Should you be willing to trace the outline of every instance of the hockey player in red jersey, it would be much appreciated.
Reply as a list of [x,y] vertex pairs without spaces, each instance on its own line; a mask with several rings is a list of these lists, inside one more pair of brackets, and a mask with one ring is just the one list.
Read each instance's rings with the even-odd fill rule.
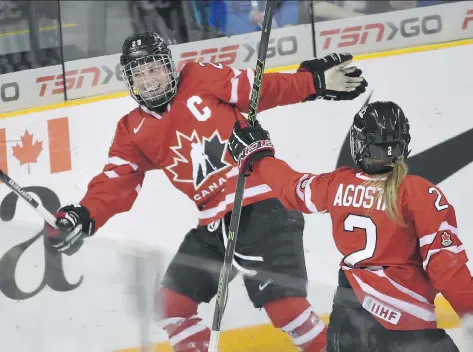
[[[102,172],[90,181],[87,192],[79,203],[61,207],[57,213],[59,232],[50,230],[49,239],[56,249],[67,254],[75,253],[87,237],[96,233],[113,215],[128,211],[136,199],[147,171],[161,169],[174,186],[188,196],[199,210],[198,225],[185,236],[176,255],[167,268],[157,300],[162,309],[162,324],[175,351],[207,351],[210,331],[197,315],[198,304],[210,301],[217,291],[218,277],[224,254],[238,171],[236,164],[227,152],[227,139],[235,122],[248,112],[255,73],[252,69],[241,70],[214,63],[187,63],[179,74],[175,68],[169,48],[156,33],[147,32],[125,39],[121,59],[122,73],[131,95],[140,106],[126,114],[118,123],[107,163]],[[286,331],[303,351],[321,351],[326,343],[326,327],[307,302],[307,280],[302,238],[304,224],[302,212],[286,210],[269,186],[256,177],[249,177],[246,187],[234,265],[243,275],[249,297],[257,309],[263,307],[274,325]],[[304,61],[298,73],[269,73],[264,76],[258,111],[314,99],[351,100],[363,93],[367,84],[357,67],[349,67],[352,57],[348,54],[333,54],[324,58]],[[273,283],[263,274],[268,272],[295,277],[295,283],[289,286]],[[162,235],[162,230],[156,230],[156,236]]]
[[331,215],[333,236],[337,247],[343,256],[327,337],[327,352],[369,352],[373,351],[394,352],[450,352],[459,350],[443,329],[437,329],[434,299],[439,292],[444,295],[459,316],[466,319],[473,313],[473,279],[467,266],[468,258],[459,236],[454,207],[438,187],[422,177],[407,174],[405,159],[409,153],[410,132],[408,120],[399,106],[392,102],[374,102],[362,108],[355,117],[350,132],[351,155],[357,167],[341,167],[332,172],[317,175],[296,172],[284,161],[274,158],[274,149],[267,132],[258,124],[254,127],[248,127],[245,122],[236,123],[229,144],[230,152],[242,171],[257,177],[275,192],[287,208],[308,213],[326,213]]

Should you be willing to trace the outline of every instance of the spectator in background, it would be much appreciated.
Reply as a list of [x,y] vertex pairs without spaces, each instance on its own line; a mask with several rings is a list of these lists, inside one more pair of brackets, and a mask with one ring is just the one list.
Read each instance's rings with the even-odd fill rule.
[[[317,22],[347,18],[362,16],[365,14],[364,11],[367,6],[368,1],[313,1],[313,6],[315,17],[315,21]],[[348,3],[352,3],[352,6],[348,6]]]
[[[272,28],[284,27],[289,26],[296,25],[300,23],[298,16],[299,11],[298,10],[302,2],[287,1],[283,0],[278,3],[275,9],[272,24]],[[264,16],[264,11],[265,1],[256,1],[251,1],[251,10],[249,14],[249,19],[250,23],[257,26],[259,31],[262,27]]]
[[[261,30],[260,22],[261,24],[263,22],[265,1],[232,1],[227,0],[223,2],[226,4],[227,16],[227,22],[224,31],[227,35],[243,34]],[[280,0],[274,12],[272,28],[275,28],[299,24],[299,7],[301,3],[300,1]]]
[[344,0],[340,1],[313,1],[315,17],[316,17],[316,22],[319,21],[333,20],[375,14],[384,13],[396,10],[402,10],[416,7],[418,1],[406,0],[380,1],[363,1]]
[[227,14],[226,5],[224,0],[215,0],[211,1],[210,24],[215,28],[219,30],[219,32],[223,33],[226,27],[227,23]]
[[201,32],[201,39],[209,39],[224,36],[223,31],[226,25],[226,7],[223,0],[193,0],[190,2],[193,13],[193,17],[195,20],[196,29]]
[[134,33],[141,33],[148,29],[155,31],[169,44],[175,44],[188,42],[186,23],[182,9],[182,1],[172,0],[130,0],[129,3],[130,14],[133,19]]
[[445,4],[454,2],[463,1],[465,0],[418,0],[416,6],[419,7],[423,7],[437,5]]
[[221,29],[225,24],[225,12],[222,6],[225,1],[219,0],[215,1],[205,0],[185,0],[181,1],[175,0],[160,1],[156,0],[130,0],[129,3],[130,12],[134,23],[134,33],[141,33],[148,29],[157,32],[168,45],[184,43],[214,38],[224,36]]

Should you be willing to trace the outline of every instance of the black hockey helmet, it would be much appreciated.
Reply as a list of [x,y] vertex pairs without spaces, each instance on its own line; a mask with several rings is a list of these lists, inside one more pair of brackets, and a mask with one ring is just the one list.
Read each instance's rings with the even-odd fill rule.
[[391,164],[402,157],[407,158],[410,152],[408,148],[411,138],[409,132],[409,122],[401,108],[393,102],[387,101],[376,101],[365,106],[356,114],[350,132],[350,144],[351,154],[355,164],[365,172],[369,174],[384,173],[392,170]]
[[141,105],[143,105],[150,109],[155,109],[169,102],[177,94],[178,78],[178,74],[171,56],[171,51],[161,37],[156,33],[148,30],[143,33],[130,36],[125,39],[122,49],[122,53],[120,57],[121,71],[123,78],[132,97]]

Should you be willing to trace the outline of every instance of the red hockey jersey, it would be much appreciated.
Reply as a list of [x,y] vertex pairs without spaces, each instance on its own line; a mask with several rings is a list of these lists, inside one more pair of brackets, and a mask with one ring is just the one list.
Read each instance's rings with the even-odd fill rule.
[[341,265],[360,303],[385,327],[392,330],[411,330],[437,327],[434,298],[440,291],[458,314],[473,313],[473,280],[466,264],[468,260],[463,244],[459,238],[454,207],[448,202],[441,190],[425,179],[417,176],[408,175],[399,188],[398,204],[407,227],[398,226],[388,218],[383,197],[377,199],[377,194],[383,190],[365,184],[373,177],[353,168],[343,167],[329,173],[317,175],[299,173],[291,169],[284,161],[273,158],[265,158],[254,167],[255,175],[275,192],[287,208],[299,210],[305,213],[326,213],[331,215],[333,236],[337,247],[344,257]]
[[[231,209],[233,202],[238,169],[227,152],[227,140],[237,119],[241,119],[248,111],[255,74],[253,69],[239,70],[218,64],[188,63],[180,73],[178,93],[168,106],[166,113],[158,114],[139,107],[127,114],[119,121],[109,153],[108,162],[101,173],[91,180],[86,194],[80,203],[89,209],[98,229],[115,214],[127,211],[131,208],[140,190],[146,171],[161,169],[175,187],[186,194],[196,205],[200,211],[199,223],[204,225],[213,222]],[[278,106],[297,103],[315,93],[312,74],[307,72],[292,73],[269,73],[264,75],[258,112]],[[260,181],[255,175],[247,179],[243,205],[259,201],[274,196],[269,186]]]

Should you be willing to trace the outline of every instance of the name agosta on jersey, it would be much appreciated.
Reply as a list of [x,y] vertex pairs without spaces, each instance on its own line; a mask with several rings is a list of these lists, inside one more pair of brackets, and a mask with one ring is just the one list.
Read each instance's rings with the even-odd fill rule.
[[348,184],[349,185],[340,184],[336,192],[333,204],[333,206],[353,207],[355,208],[374,209],[384,211],[386,210],[386,206],[384,198],[382,195],[383,191],[380,187],[369,186]]

